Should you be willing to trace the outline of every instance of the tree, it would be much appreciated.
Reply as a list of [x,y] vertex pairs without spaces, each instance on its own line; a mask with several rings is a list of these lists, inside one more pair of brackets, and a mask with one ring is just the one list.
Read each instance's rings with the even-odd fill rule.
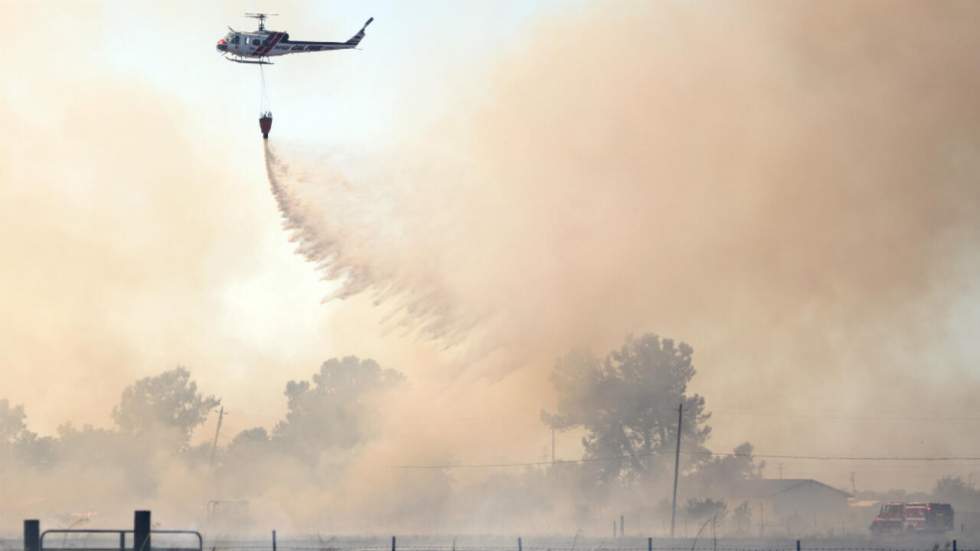
[[12,406],[7,399],[0,399],[0,444],[13,444],[23,436],[27,432],[26,423],[26,414],[22,405]]
[[972,484],[965,481],[959,476],[944,476],[937,481],[933,491],[934,498],[940,501],[951,503],[956,509],[975,510],[980,506],[980,491]]
[[139,434],[163,431],[170,432],[176,439],[181,448],[186,447],[193,430],[205,421],[209,413],[220,404],[220,400],[211,395],[205,396],[198,392],[196,383],[190,379],[190,372],[181,366],[157,375],[140,379],[125,389],[122,394],[120,402],[113,410],[112,417],[122,432],[127,433]]
[[226,452],[227,457],[233,462],[243,463],[264,453],[267,449],[270,442],[269,435],[265,428],[258,427],[242,430],[231,441],[227,447]]
[[736,447],[732,454],[719,457],[715,457],[700,463],[695,471],[691,473],[689,480],[699,492],[715,493],[730,488],[732,483],[742,480],[761,478],[763,469],[765,465],[764,461],[756,462],[753,455],[754,449],[752,444],[746,442]]
[[693,349],[689,345],[662,338],[654,334],[646,334],[638,338],[628,337],[622,347],[609,353],[601,360],[588,353],[573,352],[556,361],[551,379],[559,397],[556,413],[541,412],[543,421],[553,428],[562,430],[580,426],[587,431],[583,441],[586,459],[603,459],[595,463],[600,481],[606,483],[616,480],[628,482],[640,476],[651,474],[657,464],[655,460],[661,453],[669,452],[671,466],[673,461],[672,452],[676,441],[678,404],[683,404],[683,437],[685,449],[691,452],[704,452],[703,444],[710,433],[704,398],[698,395],[687,395],[686,388],[696,372],[692,364]]
[[404,376],[396,370],[383,369],[373,360],[349,356],[341,359],[334,358],[323,363],[318,373],[313,374],[312,381],[288,381],[285,392],[288,401],[286,418],[275,426],[273,436],[285,450],[292,451],[313,462],[321,450],[330,449],[351,449],[373,433],[372,413],[366,402],[381,393],[403,382]]
[[22,405],[11,405],[7,399],[0,399],[0,464],[15,460],[22,464],[40,468],[50,466],[53,461],[52,445],[53,439],[46,437],[41,437],[27,428],[25,411]]

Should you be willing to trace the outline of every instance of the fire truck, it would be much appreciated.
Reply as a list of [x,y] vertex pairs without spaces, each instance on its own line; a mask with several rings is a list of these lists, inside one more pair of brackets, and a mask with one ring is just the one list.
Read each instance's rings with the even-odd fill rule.
[[882,504],[880,511],[871,524],[870,529],[873,535],[880,535],[910,533],[929,534],[942,533],[954,529],[954,512],[951,504],[941,503],[908,503],[895,502]]

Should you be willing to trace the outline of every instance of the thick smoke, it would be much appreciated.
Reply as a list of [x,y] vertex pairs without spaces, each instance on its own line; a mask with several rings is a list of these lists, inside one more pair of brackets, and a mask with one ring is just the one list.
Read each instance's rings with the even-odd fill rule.
[[[341,347],[405,371],[413,385],[385,402],[377,438],[350,460],[339,488],[323,493],[280,462],[282,480],[269,480],[269,502],[286,503],[309,526],[324,526],[318,512],[338,512],[331,529],[360,529],[381,506],[386,524],[429,528],[450,517],[453,494],[503,518],[529,487],[509,474],[452,473],[452,482],[514,489],[481,503],[478,492],[452,494],[447,473],[392,470],[403,463],[496,462],[531,459],[548,437],[537,416],[554,398],[546,378],[554,358],[576,347],[603,353],[630,333],[652,330],[693,344],[699,374],[693,383],[712,409],[716,451],[748,439],[765,452],[861,455],[975,454],[956,425],[840,425],[833,417],[882,413],[928,417],[976,394],[975,349],[960,306],[976,300],[979,125],[977,3],[870,2],[857,4],[604,4],[534,25],[514,43],[445,76],[444,121],[427,129],[392,127],[389,147],[317,157],[285,144],[266,152],[270,184],[298,247],[336,287],[331,336]],[[203,366],[202,388],[224,397],[243,387],[229,423],[250,415],[248,399],[269,404],[262,390],[309,371],[302,358],[323,353],[254,347],[240,332],[214,333],[214,312],[250,321],[259,310],[228,310],[222,291],[234,286],[264,235],[254,223],[260,201],[246,202],[248,175],[216,170],[239,160],[212,154],[225,141],[206,135],[174,144],[175,126],[195,129],[183,111],[131,81],[80,81],[73,104],[31,125],[23,112],[13,119],[0,177],[17,184],[3,212],[17,229],[4,236],[5,256],[18,264],[0,278],[16,292],[5,297],[4,350],[18,374],[4,376],[5,388],[37,380],[36,369],[69,384],[36,400],[105,413],[127,375],[182,361]],[[86,510],[92,495],[113,495],[121,519],[139,498],[117,474],[70,464],[33,479],[8,475],[10,493],[56,496],[69,483],[78,499],[15,503],[23,517],[39,509]],[[152,508],[178,503],[199,507],[215,494],[205,472],[153,457],[147,463],[166,476]],[[280,318],[253,331],[299,332],[307,319],[283,308]],[[837,464],[797,473],[787,464],[787,476],[840,475]],[[904,480],[875,466],[878,487],[904,486]],[[725,408],[769,413],[763,421],[728,416]],[[118,387],[85,399],[77,390],[99,387],[108,380]],[[49,84],[41,98],[54,103],[64,87]],[[393,332],[377,339],[369,335],[377,319]],[[103,118],[92,116],[108,97],[115,101]],[[423,336],[422,342],[405,344],[398,332]],[[70,32],[78,22],[67,16],[58,32]],[[235,115],[211,105],[215,121]],[[434,109],[418,98],[403,108]],[[566,443],[566,458],[581,451]],[[549,495],[544,481],[534,495]]]
[[[964,372],[966,361],[945,329],[976,270],[980,188],[976,187],[979,77],[973,67],[975,5],[910,3],[770,6],[750,3],[724,6],[635,4],[612,13],[595,9],[536,26],[516,50],[508,51],[479,78],[479,84],[460,83],[450,119],[421,135],[400,135],[396,146],[358,156],[334,153],[324,159],[282,146],[266,157],[270,180],[301,250],[351,303],[348,315],[367,304],[399,326],[458,345],[453,362],[495,378],[525,365],[544,373],[552,357],[572,347],[603,349],[626,333],[649,329],[685,339],[696,346],[705,396],[731,409],[762,403],[771,411],[904,411],[912,402],[923,412],[941,411],[940,384]],[[836,452],[848,449],[907,452],[902,431],[848,431],[811,425],[802,444],[798,427],[782,425],[762,445],[776,451]],[[753,425],[729,418],[726,429],[733,442],[752,437]],[[945,426],[927,446],[939,452],[958,445]],[[541,375],[516,400],[548,393]]]
[[[836,333],[875,338],[881,346],[924,329],[955,299],[978,227],[973,218],[980,194],[972,179],[978,113],[969,106],[978,85],[958,10],[969,12],[968,5],[887,4],[826,8],[820,6],[768,7],[751,5],[630,7],[626,16],[589,12],[539,26],[519,53],[513,51],[486,73],[484,95],[461,93],[456,121],[395,149],[363,158],[311,159],[284,149],[266,155],[270,182],[302,254],[318,264],[325,278],[340,282],[336,296],[349,298],[368,290],[375,303],[391,302],[435,336],[470,329],[477,318],[495,345],[604,342],[645,324],[681,329],[705,338],[738,322],[747,341],[770,331],[814,331],[790,347],[824,347]],[[582,49],[581,36],[603,36]]]

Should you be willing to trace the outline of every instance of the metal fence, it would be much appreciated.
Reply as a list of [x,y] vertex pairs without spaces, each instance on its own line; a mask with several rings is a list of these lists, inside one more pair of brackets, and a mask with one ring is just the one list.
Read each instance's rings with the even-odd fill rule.
[[525,538],[490,536],[397,536],[394,541],[388,536],[366,537],[349,536],[345,537],[302,537],[279,539],[274,549],[270,539],[234,539],[220,538],[206,539],[204,545],[205,551],[390,551],[493,551],[814,551],[954,551],[980,551],[980,541],[961,542],[942,538],[886,541],[866,540],[802,539],[770,539],[702,538],[696,539],[638,538],[595,539],[589,538],[531,537]]
[[[40,533],[40,551],[126,551],[134,547],[134,531],[127,529],[50,529]],[[151,544],[154,551],[203,551],[203,537],[198,531],[182,530],[150,530],[150,535],[157,539],[157,543]]]
[[[151,530],[153,551],[393,551],[521,551],[980,551],[980,541],[974,538],[959,540],[941,536],[903,539],[841,538],[810,538],[798,540],[782,538],[647,538],[639,537],[595,538],[579,536],[548,536],[526,537],[487,535],[469,535],[343,536],[304,535],[281,537],[274,541],[272,537],[236,537],[232,535],[203,536],[195,531],[173,530]],[[42,533],[40,551],[132,551],[134,530],[75,530],[49,530]],[[11,536],[0,537],[0,551],[24,551],[25,540]]]

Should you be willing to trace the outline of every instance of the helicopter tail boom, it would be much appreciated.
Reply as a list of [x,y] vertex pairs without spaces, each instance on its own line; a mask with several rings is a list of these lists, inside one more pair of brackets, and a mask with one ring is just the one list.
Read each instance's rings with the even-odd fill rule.
[[366,28],[372,23],[374,18],[370,17],[365,23],[359,31],[345,43],[351,47],[356,47],[361,41],[364,37],[366,32]]

